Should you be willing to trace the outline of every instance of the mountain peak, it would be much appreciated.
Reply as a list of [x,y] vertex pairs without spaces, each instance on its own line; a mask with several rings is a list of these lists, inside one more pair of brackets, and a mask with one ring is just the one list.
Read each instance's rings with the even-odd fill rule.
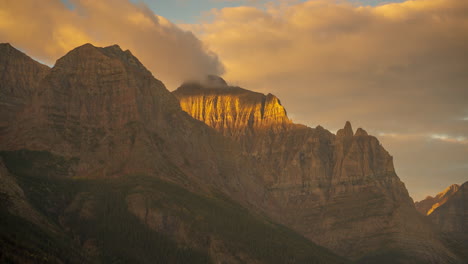
[[221,77],[216,75],[207,75],[205,78],[204,82],[207,86],[211,87],[226,88],[228,87],[228,85],[226,81]]
[[429,215],[433,213],[436,209],[444,204],[456,193],[457,193],[460,188],[460,185],[456,184],[452,184],[441,192],[438,193],[435,197],[429,196],[425,198],[425,199],[415,203],[416,209],[421,213],[425,215]]
[[239,87],[228,86],[226,82],[220,77],[216,76],[211,76],[207,79],[216,85],[207,85],[201,82],[186,82],[172,93],[179,99],[182,109],[195,118],[206,123],[210,126],[221,131],[224,135],[237,136],[253,132],[255,128],[265,128],[281,126],[291,123],[284,108],[278,98],[272,94],[264,94],[247,90]]
[[[90,43],[87,43],[74,49],[58,60],[53,68],[61,68],[62,66],[67,68],[74,67],[80,67],[84,68],[93,67],[99,67],[118,68],[117,64],[120,62],[121,66],[124,65],[131,68],[148,73],[150,73],[137,58],[128,50],[124,51],[116,44],[105,47],[97,47]],[[107,61],[104,65],[100,62]]]
[[13,48],[13,46],[9,43],[0,43],[0,48]]
[[436,197],[439,198],[437,197],[442,197],[452,194],[457,191],[460,187],[461,186],[457,184],[453,184],[451,185],[438,194],[437,195]]
[[337,137],[352,137],[354,134],[351,124],[349,121],[346,121],[344,128],[337,131]]
[[118,44],[115,44],[102,48],[108,50],[113,50],[121,52],[123,52],[123,51],[119,45]]
[[367,131],[363,130],[365,129],[359,128],[358,128],[355,133],[355,136],[368,136],[368,135]]

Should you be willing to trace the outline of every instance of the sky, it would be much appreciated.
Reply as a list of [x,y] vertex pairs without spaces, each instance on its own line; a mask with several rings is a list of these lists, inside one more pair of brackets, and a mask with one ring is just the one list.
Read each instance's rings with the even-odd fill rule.
[[44,1],[30,0],[0,0],[0,42],[8,42],[38,60],[52,66],[56,60],[75,47],[89,42],[101,47],[118,43],[124,49],[130,49],[152,72],[155,77],[163,81],[169,90],[174,90],[181,82],[208,74],[218,74],[234,85],[265,93],[272,93],[279,97],[293,121],[313,127],[321,125],[333,132],[344,126],[345,121],[350,120],[355,129],[362,127],[377,137],[394,158],[396,171],[415,200],[434,195],[454,183],[462,183],[468,180],[468,44],[468,1],[452,0],[421,0],[390,2],[371,0],[360,1],[332,0],[206,0],[144,1],[122,0],[54,0]]

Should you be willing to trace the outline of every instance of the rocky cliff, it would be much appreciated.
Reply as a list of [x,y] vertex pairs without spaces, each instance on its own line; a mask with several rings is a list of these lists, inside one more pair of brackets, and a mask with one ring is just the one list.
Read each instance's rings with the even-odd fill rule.
[[288,126],[291,122],[287,116],[284,108],[277,97],[271,94],[265,95],[260,93],[256,93],[237,87],[227,86],[224,80],[214,79],[212,78],[207,81],[199,83],[195,82],[186,83],[173,93],[178,97],[183,109],[193,117],[205,123],[221,132],[225,135],[238,139],[247,135],[251,135],[256,133],[260,130],[273,128],[280,129]]
[[35,61],[23,53],[14,48],[9,43],[1,43],[0,46],[0,127],[0,140],[8,127],[15,121],[16,114],[24,108],[24,107],[31,99],[39,82],[50,69],[46,66]]
[[[427,221],[417,212],[404,185],[399,179],[394,170],[392,158],[375,137],[369,135],[360,127],[355,134],[349,122],[335,135],[319,126],[315,129],[292,123],[287,117],[284,109],[274,95],[264,95],[236,87],[223,86],[217,87],[205,87],[200,83],[186,83],[172,93],[180,100],[182,109],[197,119],[234,138],[256,165],[257,174],[268,189],[264,197],[266,213],[282,223],[293,228],[313,241],[353,259],[358,259],[363,263],[379,263],[385,260],[394,263],[451,263],[457,259],[439,240]],[[269,105],[267,98],[272,98]]]

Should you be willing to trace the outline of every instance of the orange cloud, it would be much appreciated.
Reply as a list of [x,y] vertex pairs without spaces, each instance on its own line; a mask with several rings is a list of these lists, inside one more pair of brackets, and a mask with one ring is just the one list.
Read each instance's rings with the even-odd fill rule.
[[[212,19],[191,27],[210,48],[219,55],[225,66],[225,79],[249,89],[273,93],[279,97],[294,120],[312,126],[321,125],[335,131],[343,126],[345,120],[351,120],[354,127],[363,127],[380,138],[385,147],[395,156],[395,165],[402,178],[419,198],[427,194],[426,190],[430,188],[441,189],[448,185],[466,180],[468,149],[463,143],[468,136],[468,125],[460,117],[468,116],[468,2],[456,0],[418,0],[387,4],[375,7],[361,6],[343,1],[311,0],[303,3],[288,5],[268,5],[264,8],[242,7],[216,10],[211,13]],[[391,135],[379,135],[378,131],[393,131]],[[430,135],[452,135],[446,138],[434,138]],[[438,175],[444,175],[444,179],[436,180]]]
[[[226,69],[225,78],[239,84],[262,91],[272,91],[281,97],[289,110],[298,120],[312,125],[323,124],[337,129],[347,117],[338,118],[346,112],[348,117],[360,121],[368,120],[381,130],[392,130],[393,122],[383,121],[395,119],[395,113],[401,113],[401,118],[409,122],[414,118],[427,121],[426,124],[443,119],[447,120],[467,114],[468,55],[468,2],[455,0],[417,0],[372,7],[357,6],[350,3],[321,0],[315,0],[293,5],[269,6],[265,9],[250,7],[227,8],[213,11],[213,21],[192,27],[209,47],[221,57]],[[468,133],[467,127],[455,122],[456,134]],[[413,111],[411,115],[402,114]],[[376,118],[382,119],[376,124]],[[444,133],[432,127],[437,132]]]
[[214,53],[207,50],[203,44],[190,32],[184,31],[164,18],[157,15],[143,4],[135,4],[127,0],[102,0],[98,1],[82,0],[72,0],[73,9],[69,9],[59,0],[38,1],[34,0],[15,1],[11,0],[0,0],[0,42],[9,42],[32,56],[50,64],[70,50],[85,43],[90,42],[99,46],[118,44],[125,49],[129,49],[152,71],[155,76],[163,81],[172,89],[188,78],[198,77],[207,74],[220,74],[223,70],[222,65]]

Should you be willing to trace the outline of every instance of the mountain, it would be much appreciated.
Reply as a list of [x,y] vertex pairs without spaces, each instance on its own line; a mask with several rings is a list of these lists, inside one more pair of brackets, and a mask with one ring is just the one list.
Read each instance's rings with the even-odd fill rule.
[[14,120],[16,113],[21,110],[31,99],[38,82],[46,75],[49,70],[47,66],[41,64],[35,61],[23,53],[17,50],[7,43],[0,43],[0,88],[0,140],[5,132]]
[[[447,243],[457,252],[466,259],[468,259],[468,182],[466,182],[460,186],[456,184],[450,186],[433,198],[429,196],[429,197],[419,202],[415,203],[417,207],[425,209],[420,212],[427,215],[429,220],[436,225],[438,229],[443,235]],[[426,211],[426,207],[431,209]]]
[[453,184],[445,189],[445,190],[439,193],[434,197],[430,196],[426,197],[425,199],[418,202],[415,202],[415,206],[418,211],[422,214],[425,215],[429,215],[436,209],[447,202],[460,188],[460,186],[456,184]]
[[185,83],[172,93],[179,99],[182,109],[198,120],[202,121],[238,142],[244,152],[255,164],[256,174],[267,188],[264,200],[265,213],[277,221],[297,231],[316,243],[331,249],[337,253],[362,263],[456,263],[457,259],[440,240],[428,221],[418,213],[404,185],[395,173],[392,158],[375,137],[369,135],[361,127],[354,132],[349,121],[335,135],[321,127],[311,128],[298,124],[294,124],[287,116],[285,109],[274,95],[266,95],[223,84],[217,85],[207,85],[202,81]]
[[5,263],[281,263],[347,263],[346,260],[315,244],[286,227],[276,223],[258,211],[266,189],[255,174],[251,160],[244,157],[237,143],[191,117],[182,110],[176,98],[128,51],[122,51],[118,45],[102,48],[87,44],[71,51],[57,61],[53,68],[49,69],[29,60],[27,56],[8,45],[0,50],[2,60],[11,54],[17,54],[1,65],[3,73],[11,73],[7,83],[2,79],[0,90],[2,94],[25,90],[23,102],[7,117],[1,118],[8,121],[0,142],[0,262]]
[[[237,167],[235,155],[230,153],[230,142],[209,128],[194,120],[181,110],[176,99],[166,89],[129,51],[122,51],[117,45],[104,48],[99,48],[87,44],[73,50],[58,60],[53,68],[39,83],[30,104],[25,107],[17,117],[17,122],[11,126],[11,134],[2,142],[4,150],[19,150],[24,149],[52,152],[73,161],[66,175],[78,175],[91,178],[112,177],[127,174],[154,174],[161,178],[180,182],[191,188],[205,188],[208,181],[213,187],[240,192],[241,188],[236,187],[248,176],[230,169]],[[245,190],[240,197],[248,196],[254,192]],[[223,175],[227,179],[222,179],[217,175]],[[178,179],[175,174],[184,176]]]
[[[467,234],[468,232],[468,187],[468,182],[466,182],[460,186],[456,185],[458,187],[449,198],[445,199],[444,198],[445,202],[436,207],[432,205],[432,212],[428,212],[428,216],[431,221],[435,223],[440,227],[443,232],[452,233],[460,233]],[[452,188],[454,185],[453,185],[448,188]]]

